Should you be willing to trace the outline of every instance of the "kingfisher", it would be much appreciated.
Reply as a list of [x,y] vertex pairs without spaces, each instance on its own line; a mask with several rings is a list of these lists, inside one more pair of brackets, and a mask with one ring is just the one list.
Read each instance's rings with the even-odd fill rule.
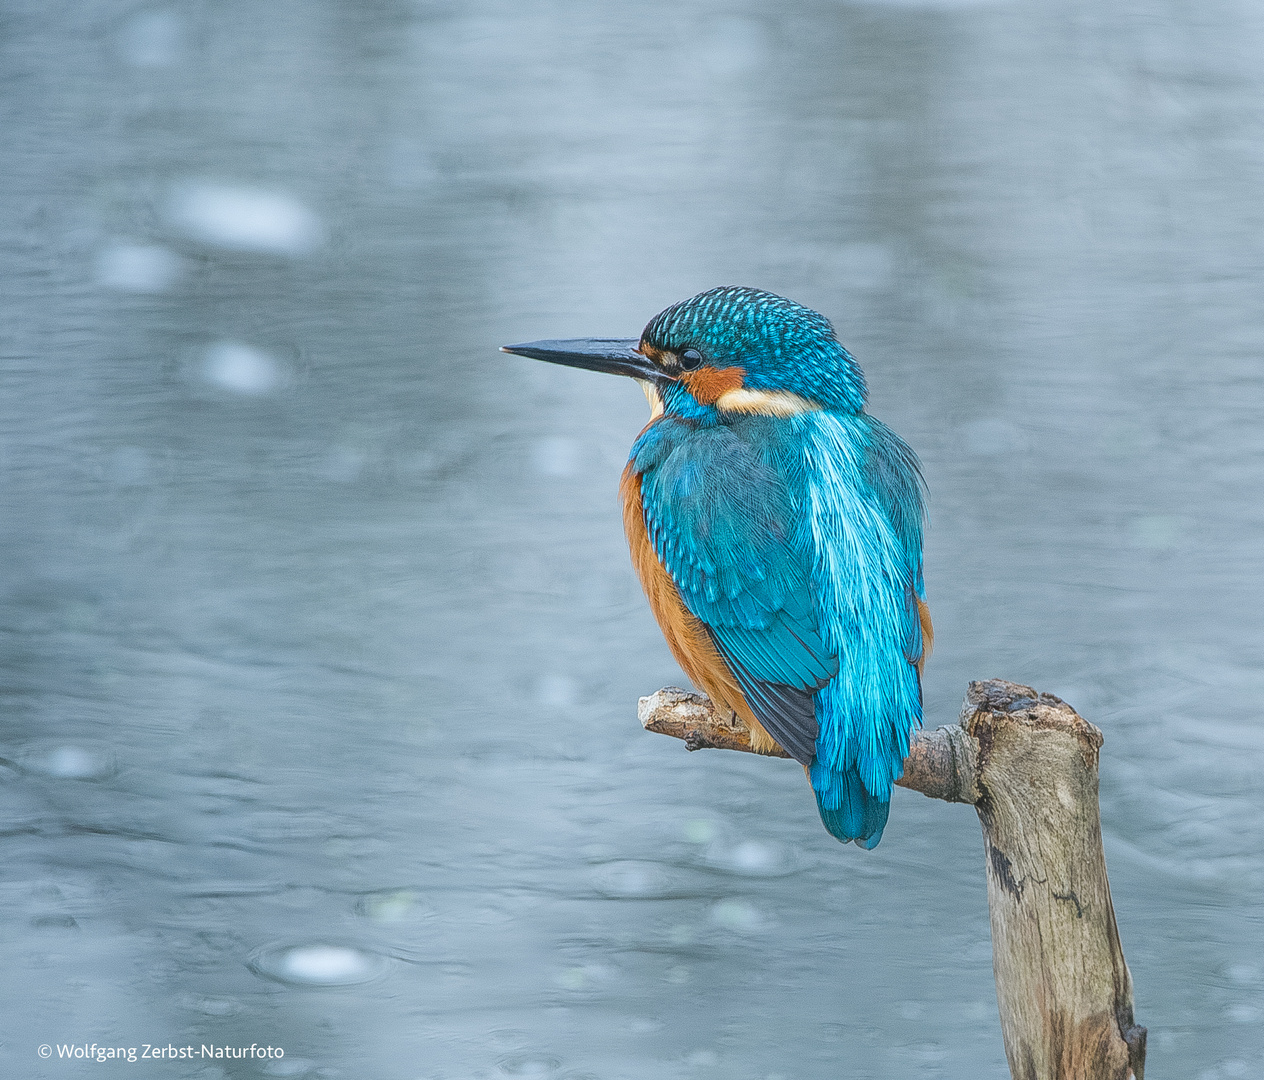
[[836,838],[870,849],[878,844],[887,821],[892,786],[901,776],[911,736],[922,720],[921,674],[933,636],[923,581],[924,487],[917,456],[896,433],[866,412],[867,386],[862,370],[823,315],[789,299],[751,287],[717,287],[672,305],[651,319],[639,339],[542,340],[503,347],[503,351],[568,366],[632,377],[641,383],[652,417],[635,441],[620,484],[620,498],[632,562],[664,637],[680,667],[714,704],[745,721],[756,753],[784,751],[804,766],[825,828]]

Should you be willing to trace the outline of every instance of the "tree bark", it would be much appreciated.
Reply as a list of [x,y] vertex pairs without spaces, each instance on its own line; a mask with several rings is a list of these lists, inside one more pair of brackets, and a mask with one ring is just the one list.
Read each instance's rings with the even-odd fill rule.
[[[971,682],[958,724],[916,734],[899,784],[933,798],[975,805],[983,831],[995,975],[1003,1039],[1014,1080],[1143,1080],[1147,1030],[1134,1022],[1131,978],[1120,945],[1102,848],[1098,798],[1098,757],[1103,735],[1057,697],[1001,680]],[[739,718],[718,716],[707,697],[668,687],[640,702],[639,716],[645,729],[682,738],[689,749],[718,748],[752,752],[749,733]]]

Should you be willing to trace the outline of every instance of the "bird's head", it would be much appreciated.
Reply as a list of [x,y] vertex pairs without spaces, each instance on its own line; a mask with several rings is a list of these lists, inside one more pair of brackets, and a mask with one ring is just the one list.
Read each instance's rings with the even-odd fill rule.
[[819,313],[775,294],[745,287],[729,286],[712,289],[668,307],[650,321],[639,339],[582,339],[539,341],[504,347],[504,351],[567,365],[631,376],[645,384],[652,397],[665,402],[669,411],[689,412],[696,409],[786,416],[820,407],[851,412],[863,410],[866,394],[863,372],[838,340],[829,321]]

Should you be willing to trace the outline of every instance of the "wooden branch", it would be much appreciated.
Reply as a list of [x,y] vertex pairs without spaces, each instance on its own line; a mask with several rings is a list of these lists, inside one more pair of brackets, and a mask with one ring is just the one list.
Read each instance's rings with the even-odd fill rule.
[[[732,714],[727,718],[718,714],[707,696],[668,686],[639,701],[638,717],[646,730],[682,739],[690,751],[710,748],[735,750],[753,753],[749,731],[741,719]],[[945,801],[975,803],[978,794],[975,788],[976,743],[966,737],[959,724],[916,733],[899,785]],[[787,758],[791,756],[779,747],[769,756]]]
[[[1032,1080],[1143,1080],[1147,1030],[1134,1022],[1131,978],[1120,945],[1102,850],[1098,798],[1098,757],[1103,735],[1057,697],[999,679],[970,683],[959,724],[916,733],[899,784],[933,798],[974,804],[983,828],[996,985],[1005,1047],[1012,1077]],[[639,716],[645,729],[683,739],[688,749],[719,748],[752,752],[749,731],[738,717],[719,717],[707,697],[668,687],[640,701]]]

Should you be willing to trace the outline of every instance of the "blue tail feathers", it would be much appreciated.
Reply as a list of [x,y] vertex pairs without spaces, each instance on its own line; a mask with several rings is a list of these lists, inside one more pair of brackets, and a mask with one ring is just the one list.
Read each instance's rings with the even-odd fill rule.
[[821,819],[827,830],[843,843],[853,841],[864,849],[873,849],[880,840],[888,818],[889,799],[880,799],[869,793],[854,765],[842,772],[826,771],[814,760],[811,769],[811,777]]

